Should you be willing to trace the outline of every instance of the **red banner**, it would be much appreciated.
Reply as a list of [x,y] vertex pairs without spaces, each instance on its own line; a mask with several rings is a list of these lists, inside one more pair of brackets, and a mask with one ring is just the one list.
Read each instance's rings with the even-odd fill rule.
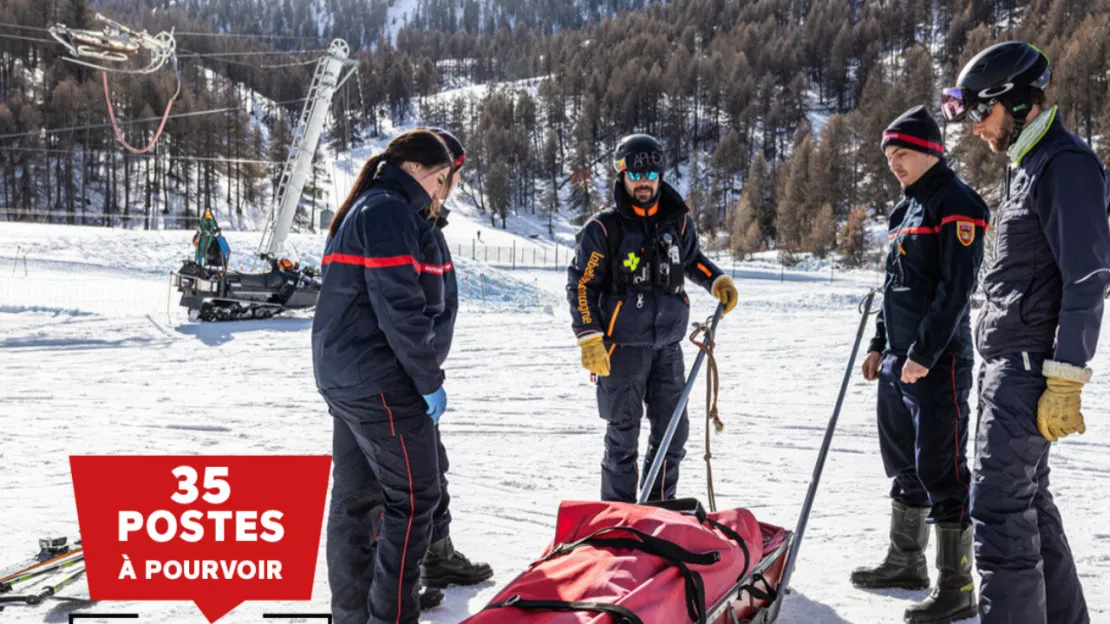
[[318,555],[330,464],[330,456],[71,456],[70,461],[91,600],[192,600],[211,623],[217,621],[245,600],[310,600]]

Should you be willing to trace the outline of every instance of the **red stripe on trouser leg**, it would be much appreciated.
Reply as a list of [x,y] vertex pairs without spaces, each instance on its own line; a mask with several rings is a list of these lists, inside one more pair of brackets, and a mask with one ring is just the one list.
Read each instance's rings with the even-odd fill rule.
[[383,406],[386,410],[389,418],[391,429],[391,436],[396,436],[394,425],[393,414],[384,397],[384,393],[380,394],[380,395]]
[[398,581],[398,594],[397,605],[398,613],[396,622],[399,624],[401,618],[402,612],[403,579],[408,546],[414,514],[415,503],[411,469],[403,434],[400,437],[403,454],[405,459],[405,465],[409,482],[410,498],[409,519],[402,552],[401,565]]
[[[955,372],[956,360],[954,354],[952,357],[952,382],[954,403],[957,413],[957,417],[954,422],[954,464],[956,480],[961,485],[970,493],[968,485],[963,483],[959,474],[959,456],[960,452],[959,439],[959,421],[962,416],[958,399]],[[960,520],[962,523],[965,513],[965,504],[961,504],[960,513]]]

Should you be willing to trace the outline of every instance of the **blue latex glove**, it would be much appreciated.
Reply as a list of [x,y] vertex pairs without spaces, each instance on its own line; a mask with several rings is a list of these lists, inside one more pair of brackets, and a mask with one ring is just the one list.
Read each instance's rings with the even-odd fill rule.
[[422,396],[429,408],[426,412],[434,423],[438,424],[439,419],[446,410],[447,400],[446,393],[442,387],[431,394]]

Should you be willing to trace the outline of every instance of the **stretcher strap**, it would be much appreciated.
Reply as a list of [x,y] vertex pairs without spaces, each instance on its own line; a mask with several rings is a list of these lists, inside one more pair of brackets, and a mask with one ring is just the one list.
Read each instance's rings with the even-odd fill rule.
[[705,518],[705,521],[720,531],[730,539],[737,543],[744,555],[744,565],[740,574],[740,578],[747,574],[751,560],[750,553],[744,539],[735,531],[731,528],[710,518]]
[[[615,526],[601,529],[586,537],[574,542],[555,546],[549,554],[537,562],[538,563],[571,551],[580,546],[587,544],[596,547],[621,548],[636,550],[662,558],[678,567],[683,578],[685,587],[686,606],[691,620],[700,624],[706,624],[705,594],[704,583],[700,574],[690,569],[686,564],[711,565],[720,561],[720,553],[716,551],[705,553],[696,553],[689,551],[674,543],[645,533],[631,527]],[[640,539],[624,538],[602,538],[598,535],[616,531],[623,531],[631,533]]]
[[632,610],[622,606],[592,602],[576,602],[552,600],[527,600],[515,595],[506,600],[488,605],[484,610],[505,607],[536,610],[571,611],[571,612],[588,611],[607,614],[613,617],[616,624],[645,624]]
[[693,515],[701,523],[707,523],[718,530],[738,545],[744,556],[744,566],[740,575],[740,579],[746,575],[751,563],[750,552],[744,539],[732,528],[708,517],[704,509],[698,500],[693,498],[686,498],[667,501],[652,501],[644,504],[645,505]]
[[[761,600],[772,604],[778,597],[778,593],[769,581],[758,572],[753,577],[752,582],[741,586],[740,593],[747,591],[750,596],[758,600]],[[754,585],[761,581],[766,590],[759,589]]]

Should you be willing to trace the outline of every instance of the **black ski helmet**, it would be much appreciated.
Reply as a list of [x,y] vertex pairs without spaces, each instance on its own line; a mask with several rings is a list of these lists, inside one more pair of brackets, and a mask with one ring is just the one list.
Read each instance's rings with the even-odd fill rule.
[[982,51],[969,61],[959,74],[956,87],[943,90],[942,99],[942,111],[948,121],[961,121],[970,113],[973,120],[981,121],[996,101],[1001,103],[1014,118],[1015,124],[1014,141],[1024,125],[1036,91],[1043,91],[1051,79],[1048,56],[1034,46],[1022,42],[1010,41],[993,45]]
[[633,134],[624,136],[620,141],[614,155],[613,165],[616,172],[621,173],[625,171],[640,172],[647,172],[654,171],[662,175],[665,168],[665,154],[661,143],[655,138],[646,134]]

